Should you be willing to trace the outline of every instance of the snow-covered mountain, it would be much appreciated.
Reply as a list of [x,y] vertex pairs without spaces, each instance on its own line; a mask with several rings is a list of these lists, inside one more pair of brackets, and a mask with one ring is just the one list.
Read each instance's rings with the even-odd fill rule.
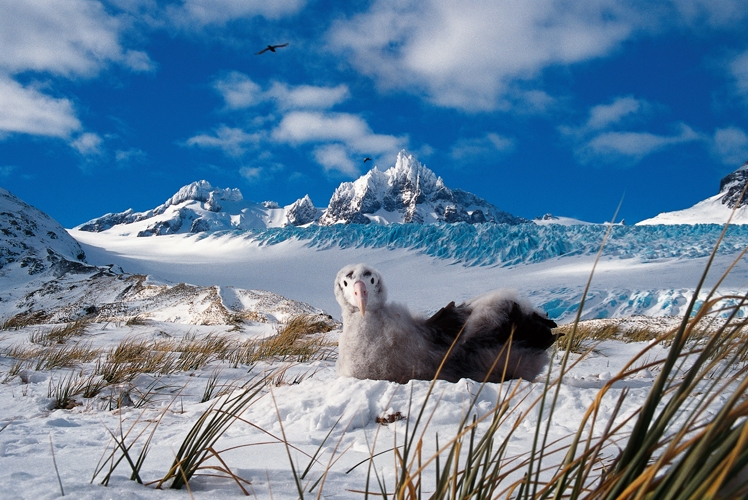
[[511,224],[520,224],[528,221],[500,210],[483,199],[463,190],[446,188],[443,180],[405,151],[400,151],[394,166],[383,172],[375,167],[355,181],[342,183],[336,190],[319,221],[322,226],[342,223],[377,224],[402,223],[466,222],[471,223],[493,222]]
[[242,230],[292,226],[348,224],[352,223],[367,224],[458,222],[478,223],[487,222],[518,224],[528,221],[501,211],[485,200],[463,190],[446,188],[443,181],[411,155],[402,150],[398,156],[395,166],[383,172],[375,168],[353,182],[344,182],[335,191],[326,210],[315,207],[308,195],[285,207],[280,207],[274,202],[255,203],[244,199],[239,190],[214,188],[209,182],[202,180],[185,186],[162,205],[146,212],[127,211],[107,214],[76,227],[77,230],[141,236],[212,232],[224,230]]
[[748,224],[748,194],[741,199],[742,194],[748,180],[748,161],[743,166],[723,178],[720,183],[719,193],[700,202],[689,208],[682,210],[662,213],[652,218],[641,221],[637,225],[678,224],[725,224],[735,207],[735,212],[730,223],[739,224]]
[[94,232],[109,231],[117,234],[145,236],[207,232],[223,230],[239,230],[256,229],[289,225],[304,225],[315,221],[321,212],[312,204],[311,199],[307,196],[286,207],[281,207],[275,202],[267,201],[260,204],[244,199],[239,189],[227,189],[215,188],[207,181],[201,180],[183,187],[163,204],[147,212],[135,212],[130,209],[124,212],[107,214],[80,225],[75,229]]
[[60,224],[46,214],[27,204],[6,190],[0,187],[0,278],[12,274],[18,276],[31,276],[50,271],[59,275],[73,269],[86,269],[84,252],[76,240],[72,238]]

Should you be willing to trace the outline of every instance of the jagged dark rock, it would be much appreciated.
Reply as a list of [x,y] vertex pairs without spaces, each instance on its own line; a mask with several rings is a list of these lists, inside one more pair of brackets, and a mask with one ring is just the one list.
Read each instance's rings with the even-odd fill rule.
[[85,266],[85,253],[77,242],[65,230],[58,222],[34,207],[22,201],[6,190],[0,188],[0,269],[11,267],[15,264],[30,276],[41,274],[54,268]]
[[748,205],[748,195],[743,195],[741,200],[741,196],[748,180],[748,161],[742,167],[721,179],[720,186],[720,194],[724,194],[721,199],[722,204],[727,205],[730,209],[743,207]]
[[289,225],[298,226],[306,225],[317,221],[321,215],[321,211],[313,205],[312,201],[308,195],[303,196],[305,197],[298,200],[286,208],[286,216]]

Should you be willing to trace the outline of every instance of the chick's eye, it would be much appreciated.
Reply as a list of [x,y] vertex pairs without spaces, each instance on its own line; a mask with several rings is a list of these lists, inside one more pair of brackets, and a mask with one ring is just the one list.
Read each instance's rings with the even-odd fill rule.
[[371,278],[371,282],[373,285],[375,281],[374,278]]
[[344,280],[343,282],[345,287],[346,286],[347,288],[347,281]]

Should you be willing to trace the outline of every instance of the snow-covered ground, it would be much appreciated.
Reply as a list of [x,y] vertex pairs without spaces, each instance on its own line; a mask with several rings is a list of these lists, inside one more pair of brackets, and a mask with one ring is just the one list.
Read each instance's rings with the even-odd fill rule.
[[[297,471],[303,471],[319,447],[322,451],[305,482],[307,489],[329,468],[324,484],[306,496],[313,498],[321,488],[323,498],[358,498],[366,480],[366,464],[352,468],[373,453],[385,452],[376,459],[376,469],[390,489],[394,483],[393,446],[403,443],[406,420],[380,426],[376,420],[401,413],[412,426],[429,389],[429,382],[415,381],[405,384],[337,377],[332,352],[329,358],[305,363],[277,363],[235,367],[216,360],[199,369],[161,377],[142,375],[116,389],[128,395],[134,406],[112,407],[111,399],[77,399],[81,405],[67,410],[53,410],[50,394],[70,373],[88,375],[95,369],[91,362],[74,369],[30,370],[8,377],[14,359],[0,357],[0,430],[0,488],[3,498],[52,498],[61,495],[52,460],[52,448],[66,497],[95,500],[114,499],[190,498],[187,491],[158,490],[129,480],[129,468],[121,462],[107,487],[99,485],[103,474],[92,480],[98,462],[112,451],[109,431],[126,433],[136,456],[158,421],[141,474],[145,482],[163,479],[186,435],[211,402],[199,402],[214,376],[220,388],[241,385],[254,377],[281,368],[288,369],[265,388],[215,446],[232,472],[252,483],[246,487],[258,498],[290,499],[298,497],[282,435],[292,447],[290,453]],[[371,233],[343,236],[345,228],[320,229],[316,237],[300,238],[294,229],[255,233],[219,233],[211,235],[177,235],[140,238],[70,230],[85,251],[89,265],[116,264],[128,273],[153,275],[161,281],[252,290],[266,290],[341,316],[331,288],[337,269],[351,262],[369,262],[383,273],[393,301],[407,303],[413,311],[426,313],[495,288],[517,288],[561,323],[572,320],[594,261],[600,228],[577,226],[564,230],[550,226],[508,235],[523,258],[486,263],[474,249],[462,256],[457,249],[470,246],[451,232],[476,229],[454,227],[441,234],[426,235],[427,244],[393,244],[395,228],[368,229]],[[718,228],[655,233],[645,228],[620,228],[594,274],[585,316],[593,317],[645,314],[656,316],[682,313],[701,275]],[[572,434],[602,387],[648,344],[606,341],[571,370],[560,388],[549,437],[551,442]],[[163,312],[155,319],[129,326],[122,322],[92,324],[78,340],[98,349],[109,349],[125,339],[159,340],[220,335],[241,340],[275,333],[273,323],[252,323],[237,330],[231,325],[204,326],[159,320],[174,317]],[[424,436],[424,458],[434,452],[437,432],[441,444],[453,436],[469,402],[478,393],[478,384],[464,379],[458,383],[437,382],[427,412],[437,405]],[[542,380],[490,384],[480,392],[474,411],[480,418],[518,384],[516,415],[528,410],[511,439],[510,453],[528,452],[538,419],[537,411],[528,408],[544,392]],[[611,416],[619,395],[628,391],[620,419],[640,409],[658,371],[644,370],[616,383],[603,399],[601,421]],[[198,499],[245,497],[234,480],[200,476],[190,482],[191,494]],[[706,286],[712,286],[745,244],[743,232],[735,231],[716,260]],[[52,325],[2,331],[0,348],[30,344],[32,338],[51,329]],[[720,287],[721,293],[744,291],[748,281],[748,265],[741,260]],[[647,363],[663,356],[666,349],[656,346],[647,354]],[[731,395],[727,390],[713,401],[716,406]],[[571,238],[576,231],[590,231],[586,237]],[[332,343],[339,332],[327,334]],[[147,402],[140,397],[151,392]]]

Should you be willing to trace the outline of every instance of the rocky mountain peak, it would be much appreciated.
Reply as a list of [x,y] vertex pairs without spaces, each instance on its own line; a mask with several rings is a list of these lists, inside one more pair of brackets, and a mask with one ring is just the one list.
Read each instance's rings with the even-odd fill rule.
[[80,268],[86,268],[84,251],[59,223],[43,212],[24,202],[6,190],[0,187],[0,269],[15,268],[21,269],[23,274],[34,275],[50,270],[57,274]]
[[315,222],[319,218],[321,211],[315,207],[308,194],[285,208],[288,224],[296,226],[301,226]]
[[741,200],[741,196],[748,180],[748,161],[742,167],[724,177],[720,183],[720,194],[722,194],[722,204],[726,205],[731,209],[736,207],[740,208],[748,205],[748,192]]
[[209,181],[201,180],[192,183],[183,187],[168,200],[159,208],[164,209],[170,206],[177,205],[191,200],[206,203],[205,208],[214,212],[220,211],[221,207],[220,201],[243,201],[243,196],[238,188],[229,188],[225,189],[217,188],[213,188]]
[[355,181],[342,183],[335,191],[327,208],[319,219],[319,224],[328,225],[340,223],[352,223],[367,224],[371,222],[384,223],[399,222],[406,223],[467,222],[471,223],[496,222],[515,224],[527,221],[501,211],[481,198],[459,189],[452,190],[446,187],[442,179],[406,151],[401,151],[398,155],[395,165],[383,172],[375,167]]

